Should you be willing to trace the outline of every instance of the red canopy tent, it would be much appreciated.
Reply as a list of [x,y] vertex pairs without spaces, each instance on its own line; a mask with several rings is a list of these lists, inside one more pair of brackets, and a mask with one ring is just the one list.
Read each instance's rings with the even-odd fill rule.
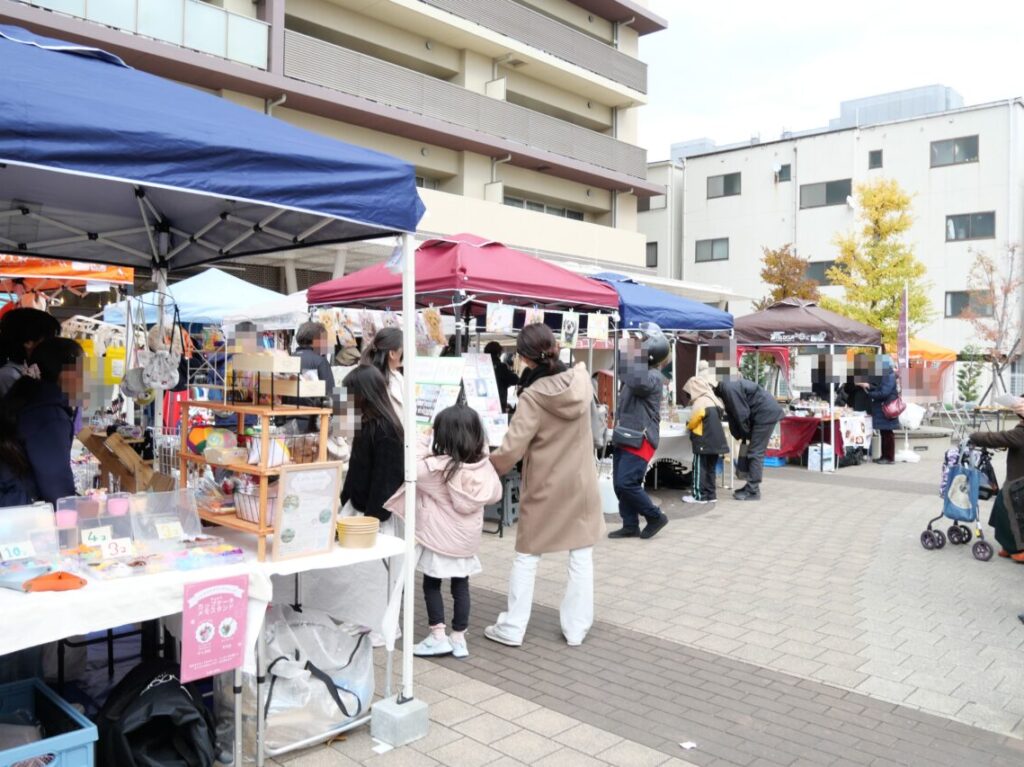
[[[526,306],[539,305],[555,308],[598,308],[616,310],[619,304],[618,294],[610,285],[583,277],[529,255],[475,235],[466,233],[425,241],[415,252],[416,298],[418,306],[438,306],[470,299],[475,303],[502,302]],[[386,264],[378,264],[310,288],[307,295],[309,305],[356,305],[364,307],[398,307],[401,303],[401,273],[394,274]]]

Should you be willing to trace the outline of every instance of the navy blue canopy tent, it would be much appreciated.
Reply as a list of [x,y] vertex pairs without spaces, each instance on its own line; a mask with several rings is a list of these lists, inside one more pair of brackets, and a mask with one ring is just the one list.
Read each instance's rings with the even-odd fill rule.
[[684,332],[689,331],[723,331],[733,329],[733,316],[729,313],[702,303],[641,284],[623,275],[609,272],[593,274],[590,278],[610,284],[619,293],[620,305],[620,327],[627,329],[636,328],[643,322],[655,322],[664,331]]
[[416,191],[414,167],[392,157],[322,137],[212,95],[133,69],[110,53],[43,37],[16,27],[0,26],[0,252],[171,269],[238,257],[415,231],[424,209]]

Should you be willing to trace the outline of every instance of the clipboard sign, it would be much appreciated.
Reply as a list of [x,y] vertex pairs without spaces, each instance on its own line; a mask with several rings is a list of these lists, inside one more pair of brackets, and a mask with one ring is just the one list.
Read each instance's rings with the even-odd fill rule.
[[275,531],[271,558],[276,561],[330,552],[334,546],[336,522],[342,479],[342,462],[326,462],[322,463],[289,465],[281,468],[275,510]]

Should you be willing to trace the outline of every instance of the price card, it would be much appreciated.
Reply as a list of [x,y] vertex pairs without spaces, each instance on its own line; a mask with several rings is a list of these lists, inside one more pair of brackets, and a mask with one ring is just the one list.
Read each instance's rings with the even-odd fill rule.
[[133,547],[132,540],[126,537],[107,540],[101,545],[102,558],[106,559],[129,556],[133,555]]
[[160,540],[181,540],[184,536],[184,532],[180,521],[171,521],[173,522],[157,523],[156,525],[157,535]]
[[35,550],[31,541],[27,541],[4,543],[0,544],[0,561],[8,561],[27,558],[35,556]]
[[111,540],[112,536],[112,530],[111,526],[103,526],[99,527],[86,529],[81,530],[81,540],[83,545],[97,547]]

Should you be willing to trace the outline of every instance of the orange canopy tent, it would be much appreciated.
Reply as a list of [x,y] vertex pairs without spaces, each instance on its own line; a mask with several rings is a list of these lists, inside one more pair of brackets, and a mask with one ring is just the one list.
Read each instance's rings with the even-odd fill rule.
[[926,340],[917,338],[911,338],[909,344],[909,356],[911,360],[919,360],[925,362],[955,362],[957,358],[957,352]]
[[26,293],[40,292],[70,287],[82,287],[91,282],[131,285],[134,279],[134,270],[128,267],[0,254],[0,291],[11,292],[16,284],[22,284]]

